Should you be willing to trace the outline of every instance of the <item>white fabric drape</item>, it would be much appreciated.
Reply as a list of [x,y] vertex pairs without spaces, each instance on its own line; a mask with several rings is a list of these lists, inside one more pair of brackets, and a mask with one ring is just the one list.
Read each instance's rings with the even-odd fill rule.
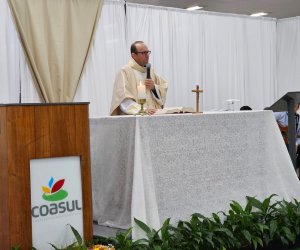
[[203,80],[205,93],[204,106],[206,110],[224,106],[226,99],[239,99],[241,105],[249,105],[255,109],[261,109],[275,102],[274,95],[276,80],[276,23],[274,19],[256,19],[238,16],[227,16],[206,14],[204,18],[205,22],[204,28],[205,30],[205,54],[203,63],[205,67]]
[[167,78],[170,82],[167,100],[167,106],[195,106],[195,98],[191,92],[197,83],[204,88],[204,110],[221,109],[226,108],[225,100],[234,98],[241,100],[241,105],[249,105],[257,109],[261,109],[274,102],[274,95],[276,80],[276,20],[268,18],[257,19],[236,15],[231,15],[203,12],[192,12],[169,8],[131,4],[127,4],[127,18],[128,42],[136,40],[145,40],[152,51],[151,59],[156,70]]
[[129,50],[126,46],[125,39],[125,20],[124,3],[121,1],[110,1],[104,3],[100,19],[95,35],[94,44],[91,51],[80,83],[75,96],[74,101],[85,101],[90,102],[90,116],[93,117],[109,115],[112,93],[115,75],[119,68],[127,62],[128,58]]
[[300,17],[294,17],[296,18],[283,19],[278,21],[277,26],[277,40],[278,46],[277,50],[278,54],[278,91],[277,98],[281,97],[286,93],[290,91],[300,91]]
[[3,1],[0,1],[0,80],[0,103],[37,103],[41,102],[40,98],[37,92],[24,56],[16,29],[12,17],[7,0]]
[[145,41],[152,52],[150,56],[150,60],[157,73],[165,77],[170,83],[167,96],[166,106],[195,106],[195,99],[194,95],[191,91],[197,82],[200,86],[203,81],[202,77],[203,65],[202,67],[203,57],[203,42],[204,36],[202,27],[203,23],[203,16],[199,15],[194,12],[183,11],[178,9],[165,8],[150,6],[133,4],[127,3],[127,20],[128,40],[127,48],[133,41],[140,40]]
[[85,101],[90,102],[90,116],[93,117],[109,115],[113,87],[115,75],[119,68],[127,62],[128,58],[129,50],[126,46],[125,39],[125,20],[124,3],[121,1],[108,1],[104,3],[99,23],[95,35],[94,44],[91,51],[90,56],[87,61],[84,72],[75,96],[74,101]]
[[9,7],[6,1],[0,1],[0,80],[0,103],[18,103],[19,101],[20,83],[19,79],[20,75],[19,67],[18,67],[20,59],[20,46],[12,19]]
[[[198,212],[209,217],[212,212],[223,211],[228,211],[230,200],[235,200],[244,205],[246,195],[255,196],[261,199],[275,193],[279,195],[278,199],[300,198],[299,183],[287,150],[272,112],[268,111],[243,112],[232,112],[214,113],[199,115],[165,115],[149,117],[129,116],[90,118],[91,165],[93,190],[93,212],[94,218],[99,224],[122,228],[128,228],[130,224],[130,219],[135,218],[142,220],[152,227],[157,229],[157,218],[162,223],[167,218],[171,218],[173,223],[180,219],[188,219],[192,213]],[[132,224],[135,230],[137,225]]]

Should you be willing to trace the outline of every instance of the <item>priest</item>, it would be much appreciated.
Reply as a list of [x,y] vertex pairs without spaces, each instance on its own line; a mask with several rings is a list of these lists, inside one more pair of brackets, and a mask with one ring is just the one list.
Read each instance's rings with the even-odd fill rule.
[[[153,114],[157,111],[155,110],[163,108],[166,98],[168,83],[164,78],[157,75],[149,65],[149,57],[151,52],[143,41],[136,41],[131,46],[130,53],[131,51],[131,58],[127,65],[123,66],[118,73],[115,80],[112,99],[110,114],[113,115],[138,114],[140,109],[140,105],[138,102],[138,84],[144,84],[146,89],[146,103],[144,106],[148,114]],[[148,77],[147,74],[147,69],[148,71]]]

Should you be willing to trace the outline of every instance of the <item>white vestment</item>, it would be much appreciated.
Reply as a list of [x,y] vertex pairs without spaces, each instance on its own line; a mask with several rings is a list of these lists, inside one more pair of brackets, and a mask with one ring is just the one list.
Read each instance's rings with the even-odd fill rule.
[[[129,63],[123,67],[121,69],[118,73],[115,80],[112,99],[110,114],[113,115],[118,115],[122,114],[120,107],[121,103],[126,99],[130,99],[137,103],[138,99],[138,95],[137,86],[140,81],[144,81],[146,77],[146,68],[139,65],[132,59],[130,59]],[[157,92],[157,98],[153,92],[147,89],[146,92],[146,103],[145,108],[154,108],[158,109],[162,108],[164,104],[166,99],[166,95],[168,84],[165,79],[155,74],[154,70],[151,67],[150,75],[155,84],[155,88]]]

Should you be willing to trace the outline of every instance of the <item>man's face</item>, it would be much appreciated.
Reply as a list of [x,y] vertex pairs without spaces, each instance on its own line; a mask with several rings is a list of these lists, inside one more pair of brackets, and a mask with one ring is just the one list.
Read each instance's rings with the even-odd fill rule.
[[149,59],[149,51],[147,45],[143,43],[137,43],[136,46],[137,52],[131,54],[132,58],[141,66],[145,66],[148,63]]

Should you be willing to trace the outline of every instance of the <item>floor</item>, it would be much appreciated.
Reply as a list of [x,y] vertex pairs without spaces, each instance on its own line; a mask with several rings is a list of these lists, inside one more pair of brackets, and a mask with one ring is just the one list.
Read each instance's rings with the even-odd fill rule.
[[125,232],[127,230],[117,228],[113,228],[105,226],[103,226],[99,225],[95,223],[93,224],[94,236],[106,237],[115,237],[117,233],[121,232]]

